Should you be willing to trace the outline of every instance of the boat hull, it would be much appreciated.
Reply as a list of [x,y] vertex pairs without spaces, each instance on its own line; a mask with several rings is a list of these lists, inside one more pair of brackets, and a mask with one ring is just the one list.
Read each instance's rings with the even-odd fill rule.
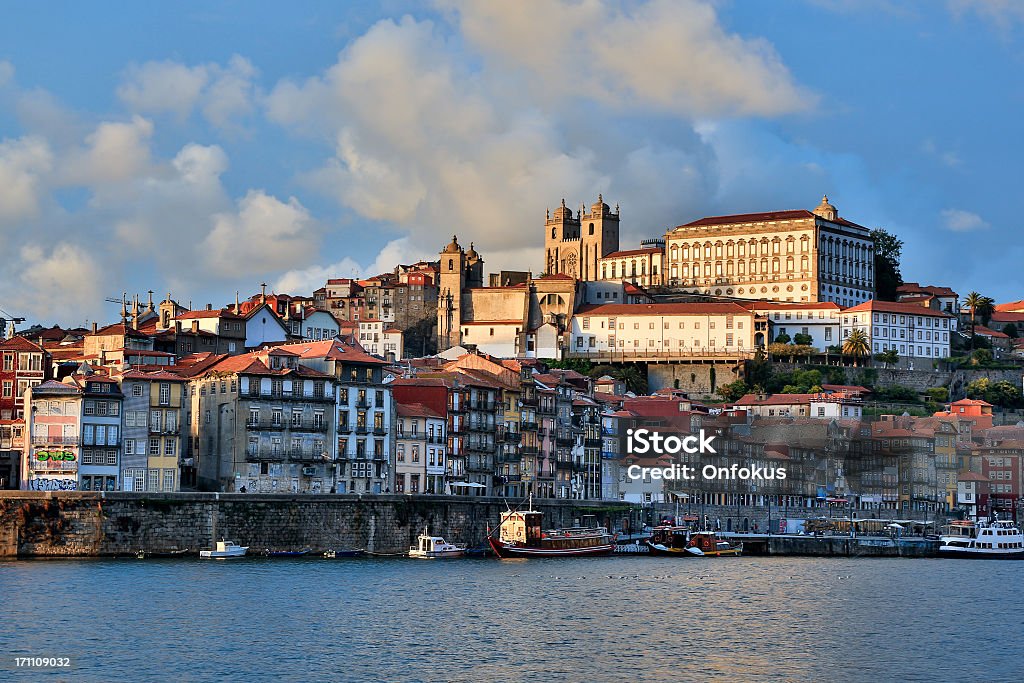
[[609,555],[614,551],[615,543],[610,543],[578,548],[542,548],[509,545],[493,538],[488,539],[495,554],[502,558],[542,558],[598,556]]
[[231,551],[227,552],[213,551],[200,551],[200,558],[207,559],[226,559],[244,557],[247,551],[243,549],[241,552]]
[[1024,549],[1017,549],[1009,551],[1005,550],[993,550],[974,548],[957,548],[939,547],[939,557],[947,558],[981,560],[986,559],[1017,560],[1024,560]]
[[646,544],[650,551],[650,554],[658,556],[694,558],[705,557],[715,557],[738,556],[742,556],[742,548],[736,547],[722,550],[702,551],[699,554],[690,552],[689,549],[668,547],[663,545],[647,541]]
[[409,553],[409,557],[417,559],[437,559],[456,558],[463,557],[466,551],[461,549],[459,550],[437,551],[425,551],[411,550]]

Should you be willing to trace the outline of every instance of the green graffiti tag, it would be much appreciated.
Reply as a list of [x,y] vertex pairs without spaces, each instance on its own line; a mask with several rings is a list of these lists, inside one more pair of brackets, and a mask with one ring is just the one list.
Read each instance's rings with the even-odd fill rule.
[[76,460],[76,456],[72,451],[54,450],[40,450],[36,452],[36,459],[43,462],[50,461],[57,461],[70,462]]

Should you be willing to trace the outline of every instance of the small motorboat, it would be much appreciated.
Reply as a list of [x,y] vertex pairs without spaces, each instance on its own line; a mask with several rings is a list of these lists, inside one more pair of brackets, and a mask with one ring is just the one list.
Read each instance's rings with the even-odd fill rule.
[[330,549],[323,552],[323,557],[328,559],[361,557],[365,555],[366,551],[361,549],[341,550]]
[[295,551],[278,551],[266,550],[264,554],[268,557],[301,557],[306,555],[312,551],[308,548]]
[[211,559],[224,559],[245,556],[248,549],[248,546],[239,546],[231,541],[222,540],[217,542],[215,550],[202,550],[199,554],[200,558]]
[[687,526],[664,525],[655,528],[652,533],[652,537],[645,542],[650,553],[654,555],[682,557],[714,557],[737,556],[742,555],[742,544],[733,544],[718,537],[714,530],[695,531]]
[[408,556],[412,558],[426,559],[462,557],[466,552],[467,546],[463,544],[453,544],[446,541],[443,537],[427,535],[426,530],[418,538],[418,545],[410,547]]

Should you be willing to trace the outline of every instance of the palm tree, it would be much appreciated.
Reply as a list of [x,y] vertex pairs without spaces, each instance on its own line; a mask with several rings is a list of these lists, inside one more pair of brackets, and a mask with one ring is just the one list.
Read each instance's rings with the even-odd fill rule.
[[842,350],[844,354],[853,356],[855,360],[855,366],[858,365],[857,359],[868,355],[870,351],[870,342],[864,330],[857,328],[852,331],[843,343]]
[[964,303],[969,307],[971,320],[971,348],[975,348],[975,318],[977,311],[985,305],[988,298],[975,291],[971,291],[967,296]]

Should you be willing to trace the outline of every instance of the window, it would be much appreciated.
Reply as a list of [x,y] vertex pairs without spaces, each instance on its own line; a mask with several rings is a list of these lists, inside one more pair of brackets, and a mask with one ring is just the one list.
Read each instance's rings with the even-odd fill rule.
[[143,396],[143,386],[140,384],[134,384],[132,387],[132,396],[139,397]]
[[148,455],[153,456],[159,456],[160,452],[160,438],[150,438],[148,445]]
[[[170,401],[170,383],[161,383],[159,386],[159,405],[169,405]],[[223,390],[223,381],[222,383],[222,392]]]

